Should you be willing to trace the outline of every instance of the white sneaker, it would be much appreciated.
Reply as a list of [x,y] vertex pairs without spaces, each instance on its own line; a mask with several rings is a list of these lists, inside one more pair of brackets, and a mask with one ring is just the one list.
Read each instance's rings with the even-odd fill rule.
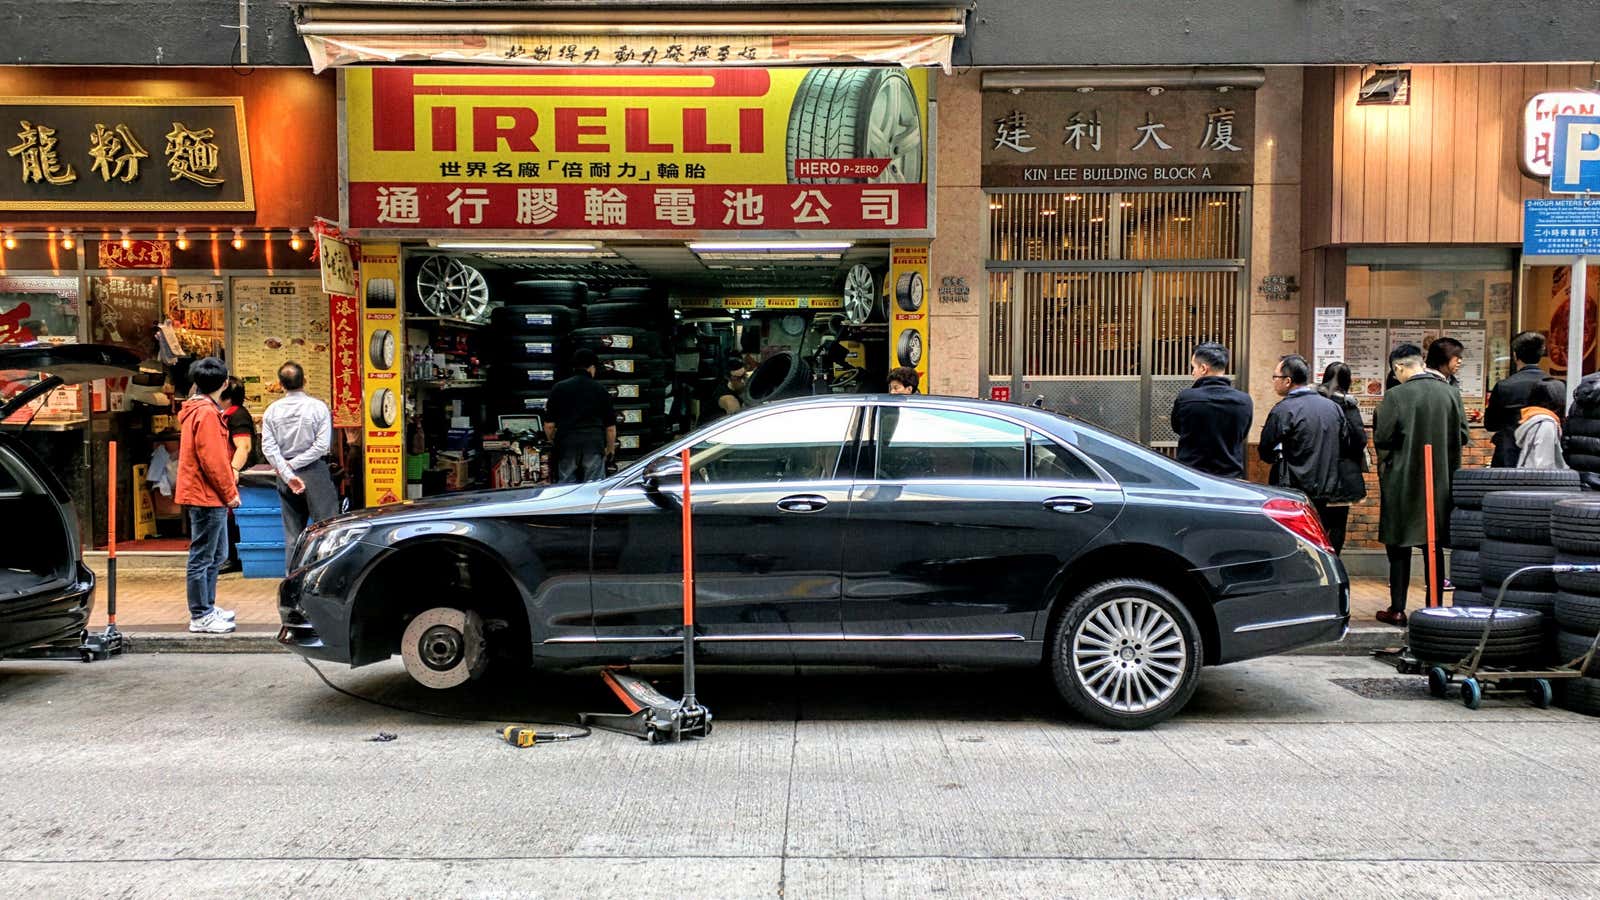
[[213,612],[228,622],[234,622],[236,619],[236,613],[232,610],[225,609],[219,606],[213,606]]
[[203,616],[198,618],[191,618],[189,625],[189,631],[194,633],[225,634],[235,631],[235,624],[218,614],[219,610],[214,609]]

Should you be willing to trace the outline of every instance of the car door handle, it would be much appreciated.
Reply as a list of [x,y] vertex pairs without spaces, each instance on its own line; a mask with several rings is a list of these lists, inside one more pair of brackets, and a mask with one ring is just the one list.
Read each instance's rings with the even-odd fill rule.
[[828,503],[827,499],[819,495],[809,494],[802,494],[786,497],[776,502],[777,507],[784,511],[798,513],[810,513],[819,511],[827,507]]
[[1084,497],[1068,496],[1059,496],[1044,500],[1042,504],[1048,510],[1059,513],[1080,513],[1092,510],[1094,506],[1092,501]]

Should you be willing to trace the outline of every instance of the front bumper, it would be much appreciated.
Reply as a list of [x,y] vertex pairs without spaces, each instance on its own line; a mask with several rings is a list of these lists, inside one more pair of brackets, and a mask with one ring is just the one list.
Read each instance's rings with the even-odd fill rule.
[[0,603],[0,656],[35,647],[62,644],[74,641],[81,643],[92,609],[96,580],[93,572],[79,564],[76,578],[58,587]]
[[278,643],[301,655],[315,659],[346,664],[351,663],[351,611],[362,577],[387,551],[383,548],[357,541],[322,563],[292,573],[281,582],[279,590],[280,629],[277,636]]

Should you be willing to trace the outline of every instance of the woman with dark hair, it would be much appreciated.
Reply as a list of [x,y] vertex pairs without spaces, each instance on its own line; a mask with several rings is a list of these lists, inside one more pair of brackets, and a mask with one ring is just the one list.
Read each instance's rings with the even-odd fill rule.
[[1324,527],[1336,554],[1340,554],[1346,537],[1350,505],[1360,501],[1366,496],[1365,475],[1369,468],[1367,461],[1367,436],[1357,401],[1349,395],[1352,379],[1351,369],[1345,363],[1337,361],[1327,365],[1318,391],[1338,405],[1344,417],[1338,465],[1338,491],[1328,502],[1324,516]]
[[[239,472],[262,461],[253,417],[244,405],[246,397],[245,387],[240,379],[230,376],[222,394],[223,417],[232,447],[231,465],[237,481]],[[229,554],[223,572],[239,571],[242,567],[238,554],[239,529],[236,521],[230,509],[228,522]]]

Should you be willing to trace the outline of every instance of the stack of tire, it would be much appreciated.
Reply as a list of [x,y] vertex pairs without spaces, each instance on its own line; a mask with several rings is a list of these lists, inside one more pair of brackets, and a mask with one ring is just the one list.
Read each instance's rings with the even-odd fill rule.
[[[1449,525],[1451,553],[1449,576],[1455,588],[1452,604],[1464,607],[1491,605],[1506,577],[1523,566],[1552,564],[1555,554],[1549,538],[1549,514],[1555,502],[1581,489],[1576,474],[1571,471],[1479,468],[1458,470],[1452,481],[1453,508]],[[1553,607],[1555,583],[1549,573],[1536,573],[1517,578],[1503,605],[1537,611],[1548,617]]]
[[[1555,662],[1564,665],[1587,653],[1600,629],[1600,574],[1566,573],[1555,576],[1559,591],[1554,596],[1553,613],[1558,630],[1555,637]],[[1558,564],[1600,565],[1600,499],[1570,498],[1555,504],[1551,512],[1550,531]],[[1600,716],[1600,660],[1585,669],[1586,677],[1553,681],[1558,704],[1577,712]]]
[[566,376],[571,349],[568,339],[579,320],[588,296],[586,284],[574,281],[541,280],[517,282],[509,288],[507,302],[492,313],[494,361],[488,371],[491,402],[498,415],[543,414],[550,391],[558,379]]
[[572,331],[569,340],[571,349],[589,348],[601,358],[597,378],[613,397],[617,419],[616,465],[626,466],[671,438],[673,431],[666,404],[674,375],[674,359],[668,335],[671,322],[670,310],[664,298],[648,287],[614,287],[599,301],[584,307],[583,326]]

